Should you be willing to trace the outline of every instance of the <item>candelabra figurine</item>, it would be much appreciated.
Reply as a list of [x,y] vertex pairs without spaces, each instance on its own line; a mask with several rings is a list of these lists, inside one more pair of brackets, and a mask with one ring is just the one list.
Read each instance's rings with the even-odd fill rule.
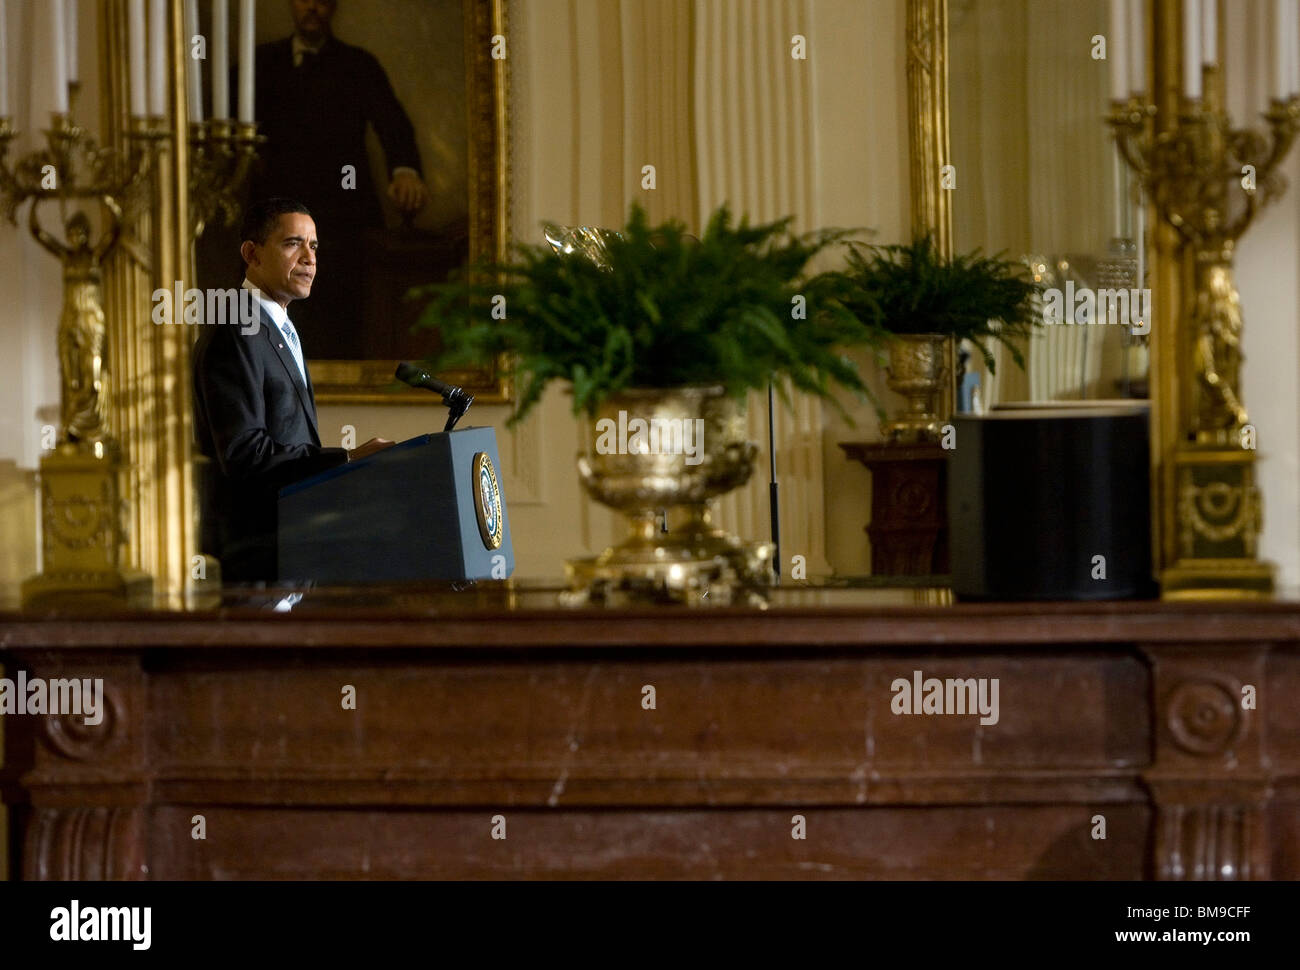
[[64,304],[59,323],[57,339],[62,391],[61,412],[63,443],[74,448],[84,443],[93,444],[108,440],[105,359],[106,330],[101,287],[101,267],[105,257],[115,244],[120,233],[121,210],[111,197],[103,200],[108,213],[108,227],[96,244],[91,245],[91,226],[85,214],[78,210],[66,222],[66,244],[43,229],[38,218],[39,199],[35,199],[30,207],[29,228],[39,243],[62,262],[64,274]]
[[1171,341],[1171,363],[1179,389],[1161,403],[1177,413],[1177,440],[1164,442],[1162,477],[1164,520],[1162,586],[1167,596],[1264,594],[1272,590],[1272,566],[1255,558],[1263,514],[1255,474],[1255,430],[1250,424],[1241,389],[1242,317],[1233,271],[1235,247],[1261,208],[1280,195],[1285,185],[1277,171],[1300,128],[1300,99],[1275,100],[1263,115],[1269,131],[1233,128],[1224,106],[1218,65],[1203,67],[1203,98],[1184,98],[1175,119],[1164,118],[1156,106],[1140,95],[1113,102],[1109,120],[1123,158],[1137,173],[1159,217],[1175,230],[1194,267],[1184,293],[1182,318],[1173,321],[1173,332],[1157,334],[1155,339]]
[[[55,113],[45,134],[46,146],[9,162],[9,148],[17,134],[8,117],[0,117],[0,212],[15,226],[20,206],[29,203],[28,227],[36,241],[63,264],[63,305],[57,328],[61,426],[39,466],[44,571],[23,584],[23,597],[28,602],[66,594],[102,593],[120,597],[150,589],[150,578],[123,567],[124,528],[121,517],[124,469],[120,449],[108,426],[107,326],[101,288],[102,266],[121,238],[124,223],[147,197],[161,131],[145,123],[136,126],[124,151],[102,148],[65,113]],[[40,206],[55,201],[63,214],[63,240],[41,225]],[[85,209],[96,205],[104,224],[97,239]]]

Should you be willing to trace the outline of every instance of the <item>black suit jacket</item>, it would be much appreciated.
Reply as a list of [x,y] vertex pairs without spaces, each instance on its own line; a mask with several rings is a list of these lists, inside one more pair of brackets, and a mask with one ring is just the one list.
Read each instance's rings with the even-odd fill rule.
[[204,326],[193,352],[193,386],[196,435],[199,451],[211,460],[199,484],[204,517],[203,550],[221,558],[224,578],[235,581],[276,579],[275,544],[277,492],[284,486],[348,461],[346,449],[321,447],[310,375],[304,383],[286,339],[258,304],[258,330],[247,333],[231,324]]
[[[259,150],[263,165],[253,185],[253,198],[281,195],[301,200],[314,212],[323,241],[341,241],[345,234],[367,226],[382,227],[382,210],[374,189],[365,140],[366,123],[372,125],[382,146],[390,180],[395,167],[421,168],[414,128],[376,57],[363,49],[331,37],[316,56],[307,55],[303,67],[294,67],[291,38],[257,46],[255,108],[260,133],[268,140]],[[356,166],[356,189],[343,189],[343,165]]]

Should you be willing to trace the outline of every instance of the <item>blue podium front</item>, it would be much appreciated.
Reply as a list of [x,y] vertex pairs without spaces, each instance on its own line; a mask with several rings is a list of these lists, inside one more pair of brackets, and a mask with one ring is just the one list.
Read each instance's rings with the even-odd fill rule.
[[280,580],[340,583],[428,580],[503,579],[514,571],[514,558],[495,435],[492,428],[469,428],[408,439],[361,461],[345,464],[280,490],[278,504],[278,573]]

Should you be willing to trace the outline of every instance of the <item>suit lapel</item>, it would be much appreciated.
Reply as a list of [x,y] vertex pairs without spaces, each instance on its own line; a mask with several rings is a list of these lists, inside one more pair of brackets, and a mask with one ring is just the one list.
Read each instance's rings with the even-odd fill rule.
[[310,389],[304,383],[297,364],[282,332],[269,317],[265,310],[259,304],[258,309],[262,323],[262,327],[294,386],[305,413],[315,441],[319,445],[319,436],[313,399]]

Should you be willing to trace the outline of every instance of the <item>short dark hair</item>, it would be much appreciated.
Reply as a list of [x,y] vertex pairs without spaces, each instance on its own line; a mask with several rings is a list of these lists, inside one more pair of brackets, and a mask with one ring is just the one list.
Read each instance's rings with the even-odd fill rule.
[[295,213],[311,216],[311,212],[301,203],[285,197],[271,197],[251,204],[245,212],[240,229],[240,241],[251,241],[260,246],[265,244],[281,215]]

